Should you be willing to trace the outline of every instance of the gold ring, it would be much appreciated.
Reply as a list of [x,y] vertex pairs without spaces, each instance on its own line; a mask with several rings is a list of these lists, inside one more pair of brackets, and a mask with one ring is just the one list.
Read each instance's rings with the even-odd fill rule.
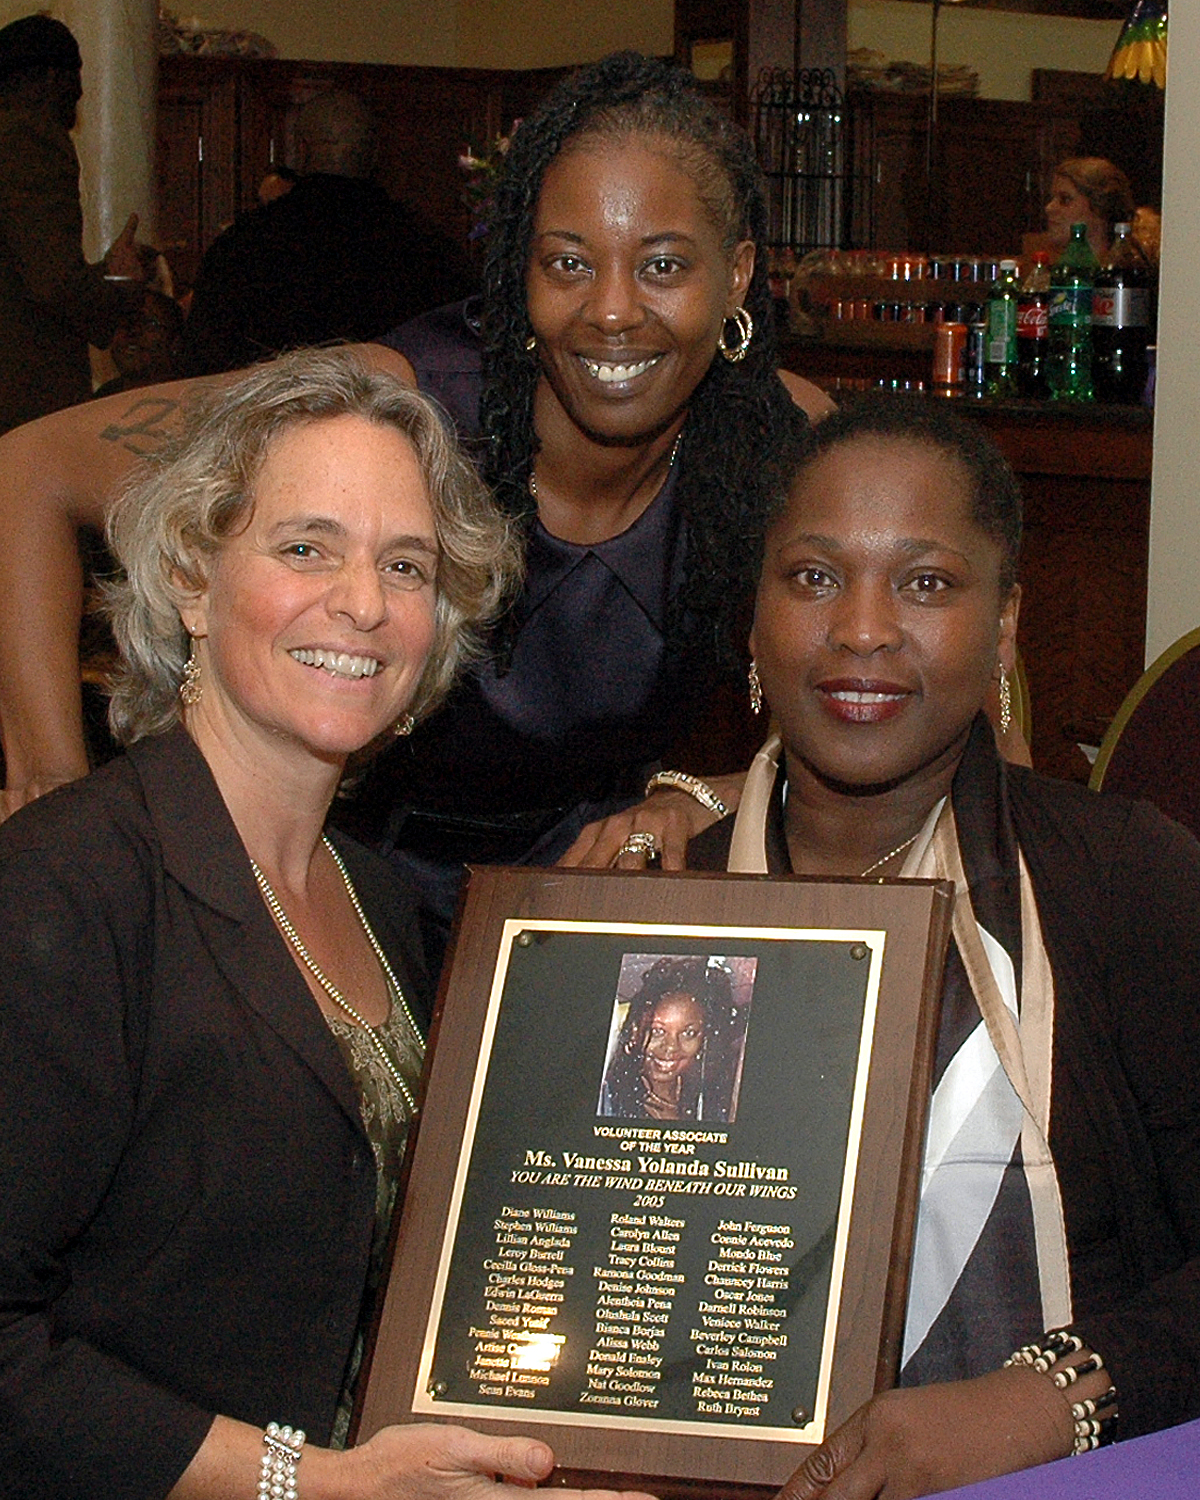
[[628,835],[618,851],[618,857],[627,854],[641,854],[648,858],[661,854],[661,845],[657,835],[646,831],[634,831]]

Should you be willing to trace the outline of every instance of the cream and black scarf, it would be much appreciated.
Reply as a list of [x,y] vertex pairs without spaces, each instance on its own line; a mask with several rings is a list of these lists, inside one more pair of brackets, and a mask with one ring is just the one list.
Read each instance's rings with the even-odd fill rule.
[[[899,872],[905,877],[953,879],[956,889],[952,944],[947,963],[905,1334],[902,1381],[909,1385],[964,1377],[995,1368],[1008,1353],[1043,1330],[1071,1322],[1070,1280],[1061,1197],[1049,1146],[1054,987],[1029,874],[1012,826],[1004,774],[986,719],[975,724],[949,800],[934,808]],[[729,871],[782,874],[789,868],[784,838],[780,740],[773,736],[754,759],[737,816],[728,861]]]

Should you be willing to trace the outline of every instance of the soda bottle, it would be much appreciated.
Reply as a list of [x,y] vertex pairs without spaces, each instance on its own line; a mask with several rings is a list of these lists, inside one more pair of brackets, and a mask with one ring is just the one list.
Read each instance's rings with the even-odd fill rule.
[[1016,260],[1002,260],[997,278],[990,290],[986,311],[987,332],[985,353],[987,388],[989,395],[1012,396],[1017,395],[1017,303],[1019,283]]
[[1132,236],[1130,224],[1116,224],[1113,246],[1096,275],[1093,299],[1093,376],[1097,400],[1138,404],[1142,399],[1148,375],[1147,349],[1150,339],[1152,270],[1144,254]]
[[1088,244],[1086,225],[1080,223],[1072,225],[1070,241],[1050,273],[1051,297],[1048,320],[1048,355],[1047,376],[1052,400],[1094,401],[1092,374],[1092,333],[1091,320],[1094,276],[1099,262]]
[[1044,398],[1049,396],[1047,377],[1048,347],[1048,318],[1050,299],[1050,254],[1044,250],[1033,253],[1031,267],[1021,286],[1018,297],[1017,354],[1017,383],[1020,394],[1027,397]]

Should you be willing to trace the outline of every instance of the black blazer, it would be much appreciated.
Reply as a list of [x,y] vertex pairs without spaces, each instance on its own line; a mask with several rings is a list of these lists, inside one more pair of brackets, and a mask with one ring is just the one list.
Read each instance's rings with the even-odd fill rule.
[[[970,773],[991,766],[1028,865],[1056,989],[1050,1142],[1058,1170],[1071,1264],[1073,1314],[1078,1331],[1103,1357],[1119,1393],[1120,1434],[1127,1438],[1200,1417],[1200,1012],[1200,848],[1192,835],[1146,803],[1088,790],[997,761],[990,727],[984,726],[961,765],[954,796],[970,794]],[[693,869],[725,869],[733,828],[733,816],[707,829],[689,844],[688,864]]]
[[[361,1308],[375,1206],[374,1164],[345,1062],[257,891],[243,846],[205,763],[187,735],[180,730],[138,743],[122,760],[30,806],[0,828],[0,1418],[0,1496],[160,1498],[185,1469],[217,1412],[261,1425],[272,1419],[303,1426],[316,1441],[327,1440]],[[426,1014],[410,898],[373,855],[339,840],[363,904],[420,1018]]]

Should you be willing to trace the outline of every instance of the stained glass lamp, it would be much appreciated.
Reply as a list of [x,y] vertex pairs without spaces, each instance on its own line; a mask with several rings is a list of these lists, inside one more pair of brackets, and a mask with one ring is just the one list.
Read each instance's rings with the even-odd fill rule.
[[1132,11],[1121,32],[1106,71],[1106,77],[1113,79],[1138,79],[1144,84],[1155,82],[1160,89],[1165,89],[1167,56],[1167,0],[1135,0]]

